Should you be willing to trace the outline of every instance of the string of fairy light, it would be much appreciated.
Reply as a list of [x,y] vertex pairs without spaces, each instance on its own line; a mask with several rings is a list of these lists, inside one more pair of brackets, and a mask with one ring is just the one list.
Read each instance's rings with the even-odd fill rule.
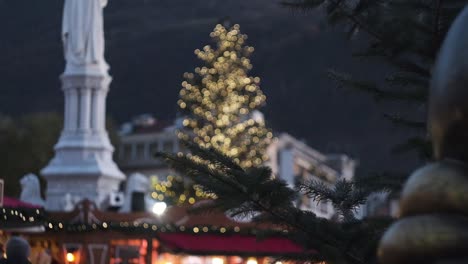
[[0,222],[7,223],[12,223],[16,222],[23,223],[35,223],[39,221],[43,221],[46,217],[45,213],[43,209],[21,209],[23,210],[8,208],[1,208],[0,211]]
[[[206,225],[199,225],[189,226],[169,224],[132,221],[105,221],[90,223],[74,223],[54,220],[44,209],[16,209],[0,208],[1,226],[13,226],[19,228],[33,225],[38,226],[44,226],[47,231],[56,232],[82,232],[105,231],[136,232],[148,233],[149,232],[159,232],[163,233],[168,232],[186,233],[193,234],[236,234],[255,235],[259,232],[266,232],[266,230],[259,230],[253,227],[228,226]],[[289,233],[289,230],[280,230],[276,229],[267,231],[269,234],[284,235]]]
[[124,232],[139,233],[139,232],[147,234],[148,232],[161,233],[175,233],[200,234],[212,234],[229,235],[233,234],[250,235],[256,235],[260,232],[267,232],[271,235],[284,235],[289,234],[289,230],[260,230],[252,227],[242,228],[238,226],[223,226],[205,225],[185,226],[183,225],[179,226],[168,224],[145,223],[124,221],[125,222],[117,222],[107,221],[88,224],[80,223],[70,223],[50,221],[45,224],[46,230],[53,232],[82,232],[105,231],[111,231]]
[[183,121],[184,130],[178,136],[189,141],[189,139],[203,147],[212,147],[224,154],[230,156],[243,167],[249,167],[262,164],[268,157],[265,152],[266,148],[273,136],[272,132],[265,126],[264,119],[253,118],[253,112],[264,105],[266,98],[260,88],[260,78],[248,76],[248,72],[253,68],[249,58],[255,48],[245,45],[248,36],[241,33],[239,25],[235,25],[231,28],[227,29],[221,25],[217,25],[210,36],[218,47],[205,46],[202,50],[194,50],[197,57],[204,62],[204,66],[195,68],[194,73],[185,73],[178,104],[185,117]]

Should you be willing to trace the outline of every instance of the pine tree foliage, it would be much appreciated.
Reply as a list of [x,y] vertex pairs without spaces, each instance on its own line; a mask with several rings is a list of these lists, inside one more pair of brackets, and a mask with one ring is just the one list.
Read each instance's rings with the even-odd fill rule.
[[[388,177],[374,177],[351,182],[341,181],[333,188],[327,187],[315,182],[304,183],[296,190],[289,188],[285,182],[272,176],[271,169],[267,167],[255,167],[244,168],[227,156],[212,148],[205,148],[193,143],[185,142],[191,153],[187,155],[180,153],[175,155],[159,153],[175,170],[193,180],[206,193],[217,197],[216,199],[195,205],[193,211],[220,210],[224,211],[233,216],[253,216],[254,221],[266,221],[282,225],[290,231],[291,237],[305,247],[305,254],[309,261],[326,261],[330,263],[347,263],[366,264],[371,263],[375,257],[375,249],[379,238],[390,222],[389,219],[371,219],[359,220],[354,217],[354,209],[365,203],[369,194],[378,191],[388,191],[400,188],[395,183],[389,182]],[[299,209],[293,204],[300,192],[306,194],[318,201],[330,200],[338,210],[339,215],[344,221],[335,222],[317,217],[312,212]],[[317,251],[311,256],[311,250]]]
[[341,179],[339,180],[332,186],[327,185],[320,181],[314,180],[310,180],[298,184],[297,189],[302,193],[306,195],[314,201],[319,202],[331,202],[334,208],[345,222],[353,222],[357,221],[355,214],[356,210],[367,202],[369,196],[374,193],[386,193],[393,194],[398,193],[401,189],[403,180],[406,175],[393,175],[390,178],[387,173],[380,175],[373,175],[364,177],[360,177],[352,181]]
[[210,35],[216,47],[206,46],[201,50],[196,49],[195,53],[204,65],[196,68],[193,73],[185,73],[178,104],[182,113],[185,118],[183,124],[185,128],[181,133],[181,137],[192,140],[203,147],[211,147],[231,157],[243,167],[259,166],[268,158],[265,152],[273,134],[266,127],[263,119],[255,118],[254,112],[264,105],[266,97],[260,89],[260,78],[249,76],[248,72],[253,68],[249,58],[255,48],[244,45],[248,37],[241,33],[239,25],[234,25],[230,30],[218,24]]
[[[384,83],[380,84],[367,80],[356,80],[349,75],[335,70],[330,70],[329,75],[338,85],[355,89],[371,95],[378,100],[402,101],[408,103],[418,105],[424,105],[428,97],[429,82],[432,68],[443,40],[452,22],[468,1],[461,0],[337,0],[285,0],[282,4],[297,9],[315,9],[320,8],[326,12],[329,23],[333,25],[340,24],[346,25],[348,29],[348,35],[352,36],[360,32],[364,33],[369,40],[368,48],[355,53],[356,57],[377,59],[390,66],[394,70],[387,75]],[[391,121],[400,125],[420,129],[426,127],[425,121],[416,120],[408,120],[409,118],[398,113],[387,114]],[[407,150],[416,149],[421,154],[431,155],[426,151],[430,144],[425,138],[419,138],[419,140],[409,139],[404,144],[406,148],[398,148]]]

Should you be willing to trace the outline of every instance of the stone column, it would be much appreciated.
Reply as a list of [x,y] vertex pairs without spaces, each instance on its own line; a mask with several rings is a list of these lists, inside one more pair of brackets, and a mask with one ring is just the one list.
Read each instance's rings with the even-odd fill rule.
[[95,89],[94,89],[92,90],[91,91],[91,130],[96,133],[98,130],[99,132],[99,118],[98,114],[99,104],[99,91]]
[[69,103],[68,107],[66,107],[69,111],[66,122],[67,122],[69,126],[69,130],[72,131],[76,130],[78,126],[78,93],[76,89],[74,88],[73,88],[65,90],[69,92],[69,99],[68,103]]
[[83,88],[79,90],[80,102],[80,112],[79,110],[80,115],[79,126],[80,130],[85,131],[89,131],[90,129],[91,107],[91,91],[92,90]]
[[69,89],[64,91],[65,96],[64,101],[64,116],[63,114],[64,122],[64,132],[69,132],[70,130],[70,116],[71,112],[70,105],[70,97],[71,97]]
[[106,110],[106,101],[105,99],[107,95],[107,89],[105,89],[100,91],[99,92],[100,96],[99,97],[98,112],[97,114],[99,122],[99,130],[102,131],[106,130],[105,123],[106,125],[106,114],[105,116]]

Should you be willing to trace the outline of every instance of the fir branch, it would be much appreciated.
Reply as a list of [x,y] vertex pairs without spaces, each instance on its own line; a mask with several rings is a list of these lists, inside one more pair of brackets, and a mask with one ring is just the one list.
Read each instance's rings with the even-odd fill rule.
[[375,173],[363,176],[357,177],[354,180],[355,184],[361,188],[366,192],[371,193],[381,193],[386,192],[391,194],[398,193],[401,189],[404,183],[408,176],[408,173],[386,172],[380,173]]
[[373,96],[375,100],[389,100],[398,101],[421,102],[426,100],[419,91],[413,92],[399,92],[392,90],[384,90],[379,88],[377,84],[372,82],[366,81],[362,81],[353,79],[351,75],[333,70],[328,70],[328,76],[341,88],[350,88],[369,94]]
[[397,125],[401,125],[406,127],[409,128],[420,130],[425,130],[427,126],[426,122],[408,120],[404,118],[399,115],[391,114],[384,114],[384,117],[389,120],[393,123]]
[[203,160],[209,162],[201,162],[185,155],[174,155],[159,153],[174,169],[190,178],[197,184],[201,185],[204,191],[216,194],[217,199],[204,208],[218,208],[235,215],[258,212],[268,215],[268,217],[299,231],[306,235],[306,245],[312,246],[323,254],[325,259],[332,259],[334,255],[327,255],[327,250],[337,253],[350,263],[363,264],[363,260],[352,250],[344,252],[347,234],[340,226],[323,219],[319,219],[307,212],[302,211],[294,207],[292,202],[297,195],[292,189],[288,188],[285,182],[271,177],[271,170],[264,168],[255,168],[247,170],[237,167],[224,166],[223,164],[235,164],[226,162],[227,157],[213,149],[208,149],[195,145],[189,145],[190,150]]
[[[370,37],[370,44],[365,50],[353,55],[369,58],[381,58],[386,63],[397,69],[397,74],[390,73],[385,83],[390,85],[384,89],[372,82],[352,79],[350,75],[346,75],[332,71],[329,72],[329,76],[340,87],[346,86],[370,94],[376,100],[395,100],[419,104],[427,100],[431,69],[441,44],[452,22],[466,4],[466,1],[455,0],[451,1],[436,0],[432,1],[406,0],[397,0],[393,1],[381,0],[374,1],[362,0],[353,1],[339,0],[322,1],[292,0],[282,3],[294,9],[324,7],[328,8],[327,15],[330,23],[343,22],[349,26],[351,35],[356,29],[367,33]],[[398,151],[416,149],[422,157],[427,156],[428,145],[413,139],[397,147]],[[406,126],[416,127],[421,125],[389,117],[390,121]],[[420,146],[415,149],[409,146]]]
[[328,201],[332,203],[334,207],[346,222],[352,222],[356,220],[354,213],[357,208],[366,202],[370,193],[364,191],[356,186],[354,182],[348,181],[341,179],[336,182],[334,186],[328,186],[322,182],[316,180],[312,180],[299,184],[298,190],[317,202],[323,202]]
[[430,70],[408,59],[398,58],[388,58],[388,61],[393,65],[407,72],[410,72],[418,75],[425,78],[430,78],[431,74],[430,75]]
[[365,177],[360,177],[351,181],[349,181],[342,179],[336,182],[334,186],[329,186],[320,181],[314,180],[307,181],[298,185],[297,189],[315,201],[320,202],[324,202],[328,201],[332,203],[334,207],[347,223],[356,221],[354,213],[359,207],[367,202],[369,196],[373,193],[385,192],[392,193],[400,190],[403,183],[406,178],[406,175],[397,177],[386,174],[376,174]]
[[430,140],[424,138],[418,137],[412,137],[408,139],[404,142],[400,144],[399,144],[392,149],[393,153],[405,153],[407,152],[416,150],[419,156],[422,160],[430,160],[432,157],[432,145],[430,141]]
[[[357,26],[361,30],[362,30],[376,39],[383,41],[382,36],[369,25],[360,19],[359,15],[364,9],[364,7],[368,7],[370,5],[363,5],[354,10],[344,2],[347,2],[343,0],[299,0],[297,1],[282,1],[281,4],[288,7],[295,9],[312,9],[322,5],[326,5],[329,14],[332,18],[339,14],[341,18],[345,18],[352,22],[352,24]],[[333,12],[337,9],[341,12]]]
[[418,97],[425,99],[423,100],[427,100],[428,96],[428,91],[427,87],[429,87],[429,80],[426,78],[422,78],[418,76],[415,76],[406,72],[399,72],[392,74],[385,79],[386,82],[394,86],[407,87],[420,87],[420,91],[414,96],[420,96]]

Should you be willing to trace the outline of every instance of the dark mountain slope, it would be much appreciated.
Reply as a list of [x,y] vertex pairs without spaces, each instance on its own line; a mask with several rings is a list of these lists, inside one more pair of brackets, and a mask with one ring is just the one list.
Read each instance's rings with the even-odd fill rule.
[[[293,12],[270,0],[206,0],[202,1],[176,0],[110,0],[105,12],[106,40],[106,55],[114,78],[108,100],[108,114],[120,121],[124,121],[139,113],[150,112],[163,119],[173,118],[176,110],[175,104],[183,72],[192,70],[198,63],[192,50],[208,44],[210,32],[216,23],[228,17],[234,23],[239,23],[243,32],[249,35],[249,43],[257,49],[253,58],[254,74],[262,78],[262,88],[268,97],[265,110],[269,123],[277,130],[286,131],[300,138],[306,139],[310,145],[324,152],[346,152],[360,159],[364,171],[413,166],[414,160],[406,156],[394,157],[389,154],[389,149],[407,135],[407,131],[395,129],[381,118],[381,111],[387,110],[387,106],[374,104],[371,99],[355,93],[335,89],[324,73],[327,68],[334,67],[352,72],[359,76],[371,76],[379,79],[381,68],[351,58],[352,45],[359,46],[363,41],[348,42],[339,29],[323,29],[318,14]],[[0,0],[0,112],[16,115],[34,111],[61,111],[63,100],[58,77],[63,69],[63,64],[60,36],[62,0]]]

